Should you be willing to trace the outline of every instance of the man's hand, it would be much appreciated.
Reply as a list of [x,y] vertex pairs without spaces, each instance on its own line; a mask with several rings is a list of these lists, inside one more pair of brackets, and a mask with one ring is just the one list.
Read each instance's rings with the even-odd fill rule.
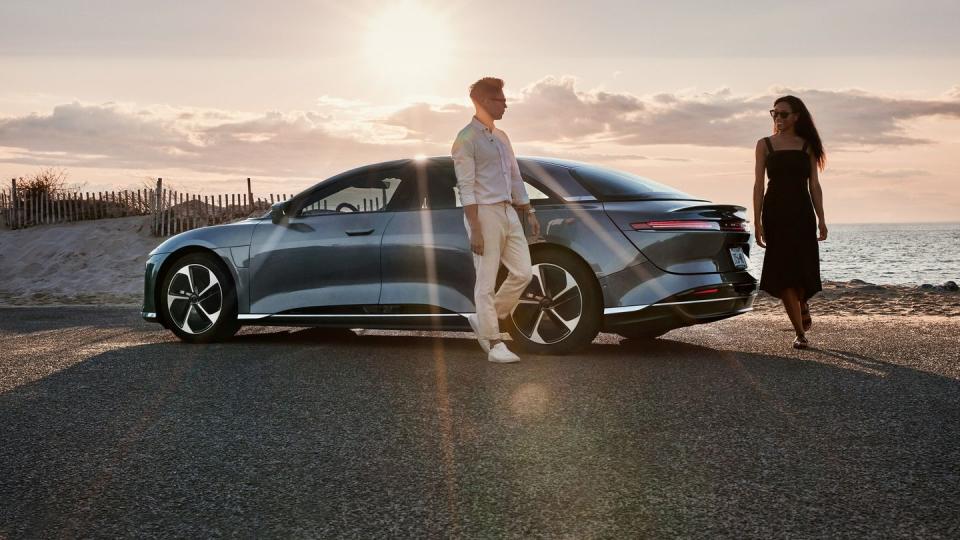
[[532,236],[536,237],[540,237],[540,225],[535,214],[530,212],[531,208],[531,204],[526,204],[524,205],[513,205],[515,210],[519,216],[525,216],[530,226],[531,230]]
[[528,218],[531,229],[532,236],[538,238],[540,237],[541,228],[538,220],[536,214],[528,213]]
[[477,255],[482,256],[484,249],[484,243],[483,238],[482,231],[479,226],[471,229],[470,236],[471,250]]
[[478,208],[478,204],[469,204],[464,206],[465,217],[469,228],[469,236],[472,252],[482,257],[484,245],[481,225],[479,217]]

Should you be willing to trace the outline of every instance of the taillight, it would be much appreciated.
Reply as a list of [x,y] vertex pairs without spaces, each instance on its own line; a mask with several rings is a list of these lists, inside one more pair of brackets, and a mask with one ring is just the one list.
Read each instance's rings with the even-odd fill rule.
[[631,227],[635,230],[699,230],[720,231],[721,227],[719,223],[714,221],[698,220],[672,220],[668,221],[657,221],[639,222],[631,223]]
[[699,300],[707,298],[708,299],[717,296],[728,296],[730,285],[714,285],[712,286],[706,286],[687,291],[676,296],[677,299],[686,299],[695,298]]
[[739,220],[735,221],[727,221],[721,222],[720,226],[720,230],[724,231],[733,232],[750,232],[749,227],[746,221]]

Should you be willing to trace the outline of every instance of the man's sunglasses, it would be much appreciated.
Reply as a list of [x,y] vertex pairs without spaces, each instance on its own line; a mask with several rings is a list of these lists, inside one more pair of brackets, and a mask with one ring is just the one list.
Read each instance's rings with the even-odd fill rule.
[[782,111],[777,111],[772,109],[769,112],[772,118],[776,119],[778,117],[782,119],[786,119],[790,115],[794,113],[790,112]]

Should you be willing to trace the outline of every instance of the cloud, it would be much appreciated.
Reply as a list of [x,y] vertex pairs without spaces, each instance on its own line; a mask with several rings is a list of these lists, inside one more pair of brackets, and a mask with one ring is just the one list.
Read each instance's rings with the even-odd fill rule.
[[607,164],[613,164],[640,161],[675,162],[689,163],[693,159],[674,157],[654,156],[625,152],[595,152],[585,151],[588,145],[583,148],[568,146],[542,146],[526,144],[520,144],[518,153],[529,156],[550,157],[577,161]]
[[[904,124],[913,119],[938,115],[960,118],[960,102],[952,100],[921,100],[887,97],[858,90],[822,90],[775,87],[761,95],[736,95],[729,89],[695,93],[691,92],[662,93],[647,97],[599,90],[578,90],[572,77],[547,77],[524,88],[512,100],[504,120],[513,141],[559,144],[578,144],[602,141],[634,146],[670,144],[728,147],[752,147],[754,141],[770,132],[770,120],[766,112],[778,96],[789,94],[800,96],[811,110],[828,148],[855,145],[906,145],[925,144],[931,141],[909,135]],[[413,134],[429,140],[449,140],[463,121],[456,122],[457,113],[463,110],[462,106],[449,105],[434,107],[421,103],[402,109],[387,119],[390,124],[407,128]]]
[[172,124],[134,111],[121,111],[117,105],[110,103],[99,106],[85,106],[78,103],[56,106],[50,115],[33,115],[17,118],[0,120],[0,144],[28,149],[35,152],[68,152],[72,154],[105,154],[103,140],[112,143],[108,153],[117,156],[140,154],[147,159],[158,157],[166,153],[188,148],[183,137]]
[[[351,166],[417,154],[446,155],[457,131],[468,121],[473,110],[462,102],[417,103],[390,108],[325,96],[318,100],[314,110],[257,113],[161,105],[145,106],[118,103],[86,104],[77,102],[56,106],[50,113],[0,118],[0,147],[5,148],[1,161],[20,164],[142,169],[160,172],[168,167],[208,172],[283,177],[321,177]],[[752,148],[754,140],[770,132],[770,120],[766,113],[776,96],[790,93],[802,97],[813,112],[828,150],[864,151],[891,145],[923,145],[931,142],[908,131],[909,121],[932,116],[960,118],[960,99],[947,98],[924,100],[889,97],[858,90],[829,90],[773,88],[761,95],[739,95],[726,88],[707,92],[682,91],[644,96],[630,93],[580,89],[572,77],[548,77],[530,84],[512,97],[503,125],[522,152],[609,163],[665,159],[639,149],[653,145],[691,145],[705,147]],[[902,171],[890,178],[910,176]]]
[[0,119],[0,146],[11,148],[13,156],[2,161],[26,164],[117,168],[160,169],[176,167],[211,172],[284,176],[316,176],[354,165],[439,149],[411,141],[370,142],[332,133],[324,127],[329,117],[315,112],[270,112],[259,115],[223,111],[193,110],[164,107],[142,109],[111,103],[96,105],[73,103],[55,107],[51,114]]
[[463,105],[449,104],[434,107],[426,103],[416,103],[399,110],[382,119],[383,124],[402,127],[409,132],[409,137],[430,141],[444,142],[449,145],[456,134],[474,114],[474,110]]
[[865,178],[890,179],[902,179],[934,176],[931,171],[923,169],[901,168],[875,169],[857,169],[833,168],[829,171],[831,176],[855,176]]

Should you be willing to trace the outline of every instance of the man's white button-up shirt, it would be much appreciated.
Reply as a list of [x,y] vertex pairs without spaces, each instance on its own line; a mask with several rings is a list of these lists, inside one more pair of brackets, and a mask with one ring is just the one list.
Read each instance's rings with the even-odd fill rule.
[[506,133],[499,129],[490,130],[474,116],[472,121],[459,132],[452,148],[452,153],[460,198],[463,206],[474,204],[493,204],[505,201],[520,205],[528,204],[529,201],[514,152]]

